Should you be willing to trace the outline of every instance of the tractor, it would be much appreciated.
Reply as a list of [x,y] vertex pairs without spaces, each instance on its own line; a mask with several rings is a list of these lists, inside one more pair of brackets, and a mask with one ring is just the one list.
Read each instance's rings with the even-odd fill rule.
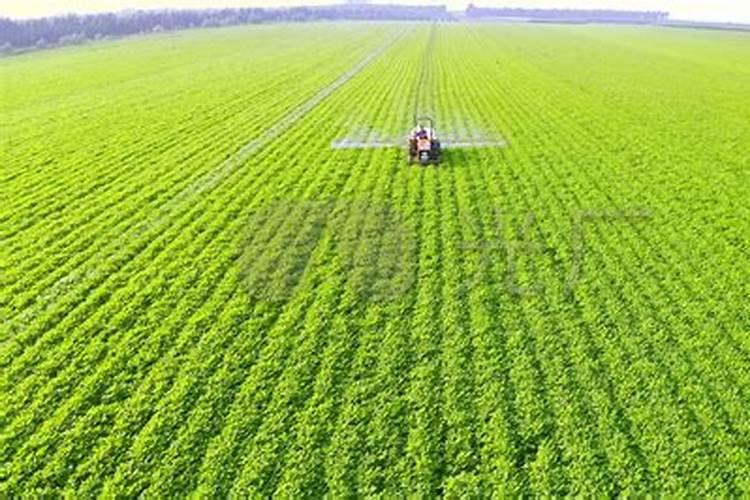
[[440,162],[441,156],[441,145],[436,133],[433,119],[429,117],[415,117],[414,122],[414,127],[408,137],[409,159],[409,163],[418,163],[423,166],[431,164],[436,165]]

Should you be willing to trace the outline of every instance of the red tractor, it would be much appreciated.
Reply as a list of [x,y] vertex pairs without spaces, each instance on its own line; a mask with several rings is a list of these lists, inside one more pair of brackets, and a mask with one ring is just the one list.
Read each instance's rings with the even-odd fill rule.
[[414,127],[408,137],[409,159],[410,163],[418,163],[423,166],[431,164],[435,165],[439,163],[441,158],[441,146],[434,127],[434,120],[429,117],[415,117],[414,123]]

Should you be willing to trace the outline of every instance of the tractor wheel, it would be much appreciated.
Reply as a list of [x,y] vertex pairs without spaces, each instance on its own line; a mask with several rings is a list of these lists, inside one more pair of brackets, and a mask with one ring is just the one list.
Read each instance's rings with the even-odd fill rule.
[[440,142],[436,139],[431,146],[430,156],[433,163],[436,164],[440,163],[442,154]]

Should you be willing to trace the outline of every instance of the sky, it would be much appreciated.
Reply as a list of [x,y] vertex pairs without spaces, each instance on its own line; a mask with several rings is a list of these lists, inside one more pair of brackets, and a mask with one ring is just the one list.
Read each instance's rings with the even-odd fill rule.
[[[668,11],[673,19],[716,21],[725,22],[750,23],[750,0],[472,0],[478,6],[530,7],[545,8],[600,8],[630,10],[657,10]],[[73,12],[82,13],[117,11],[126,9],[231,7],[303,5],[343,3],[342,0],[0,0],[0,17],[25,18],[48,16]],[[463,9],[470,0],[378,0],[373,3],[418,3],[445,4],[450,9]]]

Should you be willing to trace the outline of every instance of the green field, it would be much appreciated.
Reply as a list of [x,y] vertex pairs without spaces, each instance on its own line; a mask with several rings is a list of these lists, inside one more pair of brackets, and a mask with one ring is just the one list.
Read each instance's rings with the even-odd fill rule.
[[[749,496],[750,479],[750,34],[662,28],[501,24],[314,23],[197,30],[102,42],[0,58],[0,155],[0,496],[143,497],[275,495],[284,497],[588,495]],[[403,147],[335,149],[336,140],[405,137],[415,111],[433,114],[444,136],[503,141],[505,146],[447,148],[439,167],[407,166]]]

